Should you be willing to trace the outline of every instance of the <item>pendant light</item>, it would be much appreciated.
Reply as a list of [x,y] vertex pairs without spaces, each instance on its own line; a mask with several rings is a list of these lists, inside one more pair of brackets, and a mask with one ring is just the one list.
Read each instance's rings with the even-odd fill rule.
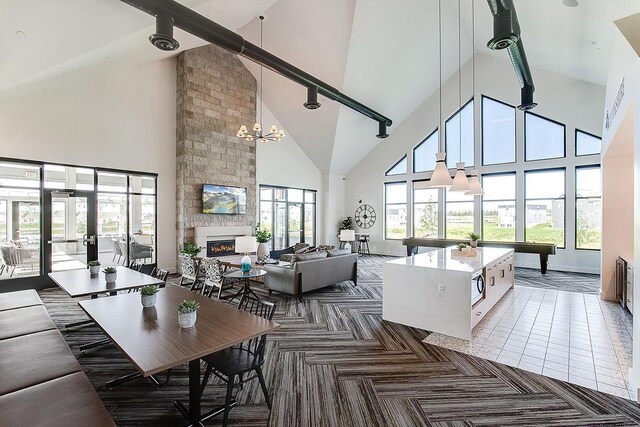
[[471,176],[469,179],[470,186],[470,190],[465,192],[464,195],[480,196],[484,195],[484,192],[478,177],[478,170],[471,170]]
[[[265,142],[269,141],[276,142],[280,142],[285,136],[284,130],[279,130],[276,125],[272,125],[267,133],[264,132],[261,124],[263,120],[263,66],[260,64],[260,107],[259,122],[255,123],[252,129],[254,133],[250,133],[245,125],[242,125],[239,129],[236,135],[238,137],[250,141],[256,141]],[[260,47],[262,50],[263,42],[263,26],[264,16],[259,16],[260,22]]]
[[462,160],[462,107],[461,84],[461,76],[462,72],[461,63],[461,46],[462,42],[461,37],[461,0],[458,0],[458,87],[459,103],[460,109],[458,114],[459,132],[459,161],[456,165],[457,170],[453,182],[453,186],[448,190],[452,192],[465,192],[470,191],[471,188],[465,172],[465,164]]
[[[446,158],[446,152],[443,151],[436,154],[436,165],[428,186],[434,188],[447,188],[452,187],[453,183],[445,162]],[[439,118],[438,116],[439,139],[438,144],[440,148],[444,147],[443,138],[444,133],[442,130],[442,76],[442,13],[441,0],[438,1],[439,22]]]

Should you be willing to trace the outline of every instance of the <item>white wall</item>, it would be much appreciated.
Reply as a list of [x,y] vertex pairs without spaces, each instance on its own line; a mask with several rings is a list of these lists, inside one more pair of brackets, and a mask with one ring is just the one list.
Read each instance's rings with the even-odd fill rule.
[[[308,189],[317,191],[316,208],[316,237],[319,243],[323,243],[324,229],[324,217],[322,208],[324,204],[323,177],[320,171],[291,136],[287,135],[281,142],[256,143],[256,162],[257,196],[259,201],[259,185],[271,185],[287,187]],[[265,106],[263,113],[263,126],[270,126],[274,123],[280,130],[283,126]]]
[[75,73],[72,78],[52,81],[51,86],[39,87],[38,91],[25,90],[25,95],[0,101],[0,157],[5,157],[158,173],[158,265],[163,268],[175,269],[175,243],[176,237],[175,208],[176,68],[175,59],[167,59],[131,68],[120,68],[113,71],[89,69]]
[[[360,200],[373,206],[377,213],[378,221],[368,232],[371,236],[371,250],[376,253],[403,256],[406,252],[400,241],[383,240],[384,209],[383,194],[384,172],[404,155],[408,153],[411,158],[411,149],[438,126],[439,99],[437,93],[428,99],[406,120],[393,126],[389,137],[346,175],[346,213],[352,215]],[[544,167],[567,167],[567,177],[573,176],[574,160],[572,156],[575,145],[575,128],[597,135],[602,133],[602,116],[605,92],[604,87],[595,85],[538,69],[531,69],[536,86],[535,100],[539,105],[534,109],[535,113],[566,124],[567,158],[544,162]],[[509,60],[476,54],[475,97],[476,142],[481,140],[480,111],[480,99],[483,94],[516,106],[520,103],[520,92],[513,68]],[[550,257],[548,268],[599,273],[600,254],[595,251],[577,251],[573,249],[575,217],[574,213],[575,201],[568,197],[566,201],[567,220],[565,225],[566,231],[567,249],[559,249],[557,255]],[[522,177],[524,171],[543,167],[541,162],[518,163],[514,165],[479,166],[481,157],[480,144],[476,144],[476,164],[481,173],[487,173],[511,170],[518,172],[518,197],[517,206],[522,210],[524,206],[523,192],[524,184]],[[444,83],[442,116],[445,120],[459,108],[457,74]],[[471,66],[469,61],[462,68],[462,104],[471,98]],[[516,123],[517,159],[523,159],[523,114],[518,112]],[[539,267],[538,255],[518,254],[517,261],[520,266]],[[409,173],[407,180],[428,178],[429,174],[417,174]],[[568,179],[567,194],[573,194],[573,180]],[[517,231],[517,240],[524,239],[523,224]],[[598,163],[600,156],[592,156],[589,160]],[[476,199],[476,213],[481,209],[480,201]],[[386,181],[398,180],[398,177],[387,177]],[[476,231],[482,226],[476,218]]]

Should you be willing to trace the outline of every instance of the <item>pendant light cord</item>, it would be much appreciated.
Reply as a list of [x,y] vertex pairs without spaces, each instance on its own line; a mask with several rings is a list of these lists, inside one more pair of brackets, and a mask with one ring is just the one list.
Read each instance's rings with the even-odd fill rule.
[[445,152],[444,135],[444,131],[442,128],[442,89],[443,91],[442,82],[442,27],[441,4],[441,0],[438,1],[439,22],[439,71],[439,109],[438,125],[439,133],[439,149],[443,152]]
[[[262,126],[263,120],[263,67],[261,64],[260,69],[260,122],[259,120],[260,126]],[[260,47],[262,51],[263,45],[263,24],[264,16],[260,16]]]
[[461,80],[461,75],[462,71],[461,66],[461,0],[458,0],[458,67],[459,103],[459,114],[458,118],[459,124],[459,162],[463,161],[462,160],[462,113]]

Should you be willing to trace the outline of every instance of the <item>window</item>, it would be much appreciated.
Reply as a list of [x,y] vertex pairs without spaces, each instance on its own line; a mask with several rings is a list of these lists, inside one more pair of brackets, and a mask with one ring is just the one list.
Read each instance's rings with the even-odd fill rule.
[[439,145],[439,134],[438,130],[435,130],[417,146],[413,150],[413,172],[425,172],[434,170],[435,160],[435,155],[437,154]]
[[580,156],[597,154],[601,154],[601,139],[593,135],[581,131],[576,129],[576,156]]
[[413,236],[427,238],[437,238],[439,235],[438,204],[440,190],[428,188],[428,181],[421,181],[419,182],[414,182],[413,197],[414,206],[413,213],[413,219],[414,223],[413,232]]
[[7,227],[8,223],[7,222],[7,200],[0,200],[0,242],[4,242],[8,240],[7,235],[8,230]]
[[474,196],[468,196],[461,192],[452,192],[448,191],[446,199],[446,238],[451,239],[468,239],[468,234],[474,231]]
[[512,163],[516,161],[515,120],[515,107],[500,102],[487,97],[482,97],[482,136],[483,164],[488,165],[508,163]]
[[64,166],[47,164],[44,167],[44,187],[50,189],[66,189],[87,190],[89,191],[94,190],[94,170],[92,169],[68,166]]
[[482,182],[484,191],[483,204],[482,239],[490,241],[516,241],[516,173],[506,173],[501,174],[483,175]]
[[531,171],[525,173],[525,203],[526,207],[525,218],[525,240],[530,242],[549,243],[554,243],[561,248],[565,247],[565,170],[561,170],[553,170]]
[[316,240],[315,232],[316,228],[315,220],[316,214],[316,191],[293,188],[285,188],[261,185],[260,190],[259,215],[259,224],[261,229],[272,233],[272,238],[269,243],[272,250],[279,250],[297,243],[302,242],[315,246]]
[[602,191],[601,174],[601,168],[597,166],[576,167],[576,249],[601,249],[601,241],[602,207],[601,200]]
[[407,173],[407,157],[405,154],[405,156],[390,168],[385,174],[387,176],[398,175]]
[[525,161],[559,158],[565,157],[565,125],[534,114],[529,112],[525,112]]
[[473,100],[471,100],[445,122],[445,140],[447,157],[446,159],[447,167],[454,170],[456,163],[460,161],[465,162],[465,167],[474,166],[474,113]]
[[385,239],[401,239],[407,236],[407,186],[405,182],[397,182],[395,183],[385,183]]

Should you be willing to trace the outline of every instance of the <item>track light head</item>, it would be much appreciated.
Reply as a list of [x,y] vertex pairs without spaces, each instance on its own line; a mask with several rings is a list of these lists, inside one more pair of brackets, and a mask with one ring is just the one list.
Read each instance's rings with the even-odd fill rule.
[[379,122],[379,132],[376,136],[378,137],[376,138],[382,139],[386,138],[390,135],[387,134],[387,129],[386,125],[382,122]]
[[179,42],[173,38],[173,24],[174,22],[172,16],[166,13],[159,13],[156,17],[156,33],[149,36],[149,39],[152,44],[159,49],[165,51],[173,51],[179,48]]
[[303,104],[305,108],[312,110],[314,110],[320,108],[321,104],[317,101],[318,89],[316,86],[313,86],[308,88],[307,99],[307,101]]
[[522,111],[527,111],[533,109],[538,105],[533,100],[533,96],[535,89],[533,86],[526,86],[521,89],[521,104],[517,108]]
[[494,20],[493,24],[494,36],[487,44],[488,47],[493,50],[502,50],[508,48],[519,41],[520,37],[518,33],[514,30],[513,19],[513,11],[510,9],[504,9],[494,16]]

